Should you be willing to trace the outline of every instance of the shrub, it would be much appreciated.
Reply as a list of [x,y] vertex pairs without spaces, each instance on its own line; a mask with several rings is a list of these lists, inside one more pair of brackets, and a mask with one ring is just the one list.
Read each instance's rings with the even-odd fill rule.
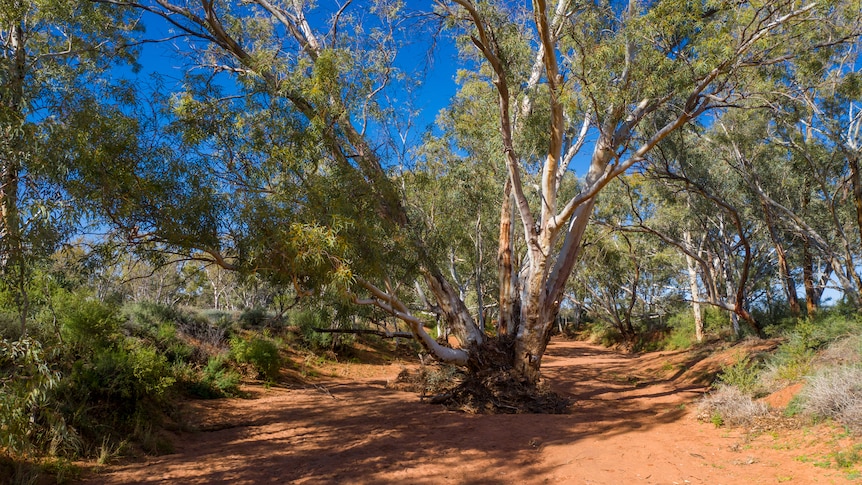
[[810,377],[807,384],[801,393],[803,401],[802,406],[806,414],[810,415],[816,418],[829,418],[837,420],[858,432],[862,430],[862,367],[856,366],[840,366],[825,369]]
[[610,347],[624,342],[624,338],[617,328],[604,322],[599,320],[591,323],[585,328],[586,339],[591,342],[599,344],[606,347]]
[[168,361],[172,363],[193,361],[201,363],[206,361],[206,352],[189,344],[189,337],[195,337],[200,327],[209,328],[209,323],[204,319],[170,307],[146,302],[129,305],[123,310],[127,317],[126,327],[129,333],[152,344],[167,357]]
[[727,311],[707,305],[701,305],[702,317],[704,321],[704,331],[706,334],[717,335],[736,337],[729,334],[730,330],[730,318]]
[[693,330],[677,329],[673,329],[668,335],[661,346],[667,350],[682,350],[690,348],[697,343]]
[[278,352],[278,345],[273,341],[266,337],[254,337],[248,340],[242,338],[237,336],[231,339],[230,344],[231,350],[231,354],[236,362],[242,364],[249,364],[255,369],[259,376],[269,380],[276,379],[280,368],[280,358]]
[[233,318],[231,313],[227,311],[209,308],[207,309],[203,309],[198,311],[198,315],[202,318],[207,320],[211,323],[216,325],[221,326],[223,322],[230,322]]
[[767,413],[767,406],[763,403],[754,401],[740,390],[731,386],[722,386],[703,398],[699,403],[697,409],[698,419],[715,423],[716,425],[743,426],[752,423],[754,419]]
[[723,386],[728,386],[733,387],[745,394],[752,395],[758,390],[758,383],[759,365],[751,361],[749,355],[736,360],[733,364],[723,367],[717,378]]
[[263,326],[267,320],[267,314],[264,308],[252,308],[246,310],[240,315],[239,320],[243,328],[257,328]]
[[799,322],[789,336],[786,342],[779,347],[769,360],[762,377],[769,387],[779,387],[790,382],[797,382],[802,379],[811,371],[813,360],[815,356],[815,349],[819,344],[814,337],[815,326],[810,320],[804,320]]
[[78,438],[74,431],[68,428],[62,415],[56,411],[56,403],[52,396],[52,391],[60,381],[60,374],[52,369],[39,342],[26,338],[18,341],[0,340],[0,377],[0,409],[0,449],[15,454],[27,454],[37,449],[44,449],[53,454],[66,450],[78,448]]
[[690,310],[675,314],[668,319],[669,332],[662,343],[663,348],[669,350],[678,350],[690,348],[696,343],[694,323],[694,319]]
[[66,343],[82,349],[104,348],[112,345],[122,338],[120,331],[122,320],[117,308],[79,293],[67,295],[62,303],[62,311],[58,311],[58,318],[61,325],[61,332]]
[[228,353],[223,353],[210,358],[203,370],[200,380],[191,384],[190,389],[192,393],[200,397],[208,399],[226,396],[235,396],[239,394],[240,375],[228,367],[229,357]]
[[198,313],[200,324],[189,328],[183,328],[184,333],[193,337],[204,343],[216,348],[220,348],[224,345],[228,329],[233,323],[231,315],[227,312],[217,310],[210,309],[203,310]]
[[99,349],[90,362],[79,361],[73,368],[69,384],[77,395],[92,396],[104,401],[109,401],[132,410],[136,409],[139,401],[146,399],[158,400],[174,382],[166,357],[152,347],[130,340],[123,345],[112,348]]
[[858,334],[862,331],[862,323],[858,314],[850,315],[845,315],[835,311],[825,313],[819,318],[815,319],[813,323],[813,328],[811,332],[811,338],[813,346],[820,346],[826,343],[845,337],[849,335]]
[[329,317],[325,312],[311,309],[304,309],[293,313],[290,318],[292,323],[299,328],[300,334],[304,344],[308,347],[314,350],[319,350],[327,348],[332,345],[332,334],[318,332],[313,329],[318,328],[329,327],[328,321]]
[[0,339],[17,339],[20,335],[21,325],[16,313],[0,306]]

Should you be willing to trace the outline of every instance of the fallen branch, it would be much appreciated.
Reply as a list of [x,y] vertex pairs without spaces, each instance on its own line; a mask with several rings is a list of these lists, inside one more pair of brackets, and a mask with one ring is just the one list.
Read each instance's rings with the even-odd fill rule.
[[322,333],[337,333],[360,334],[365,334],[376,335],[385,338],[414,338],[414,335],[410,332],[397,331],[395,332],[367,329],[324,329],[315,327],[311,330]]
[[339,399],[331,393],[328,389],[321,385],[314,385],[315,388],[320,391],[326,394],[334,400],[338,401]]

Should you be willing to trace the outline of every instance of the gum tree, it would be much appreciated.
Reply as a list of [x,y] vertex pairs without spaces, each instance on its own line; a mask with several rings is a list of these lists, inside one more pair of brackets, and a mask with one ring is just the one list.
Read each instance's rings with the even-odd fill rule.
[[0,273],[18,308],[22,334],[26,332],[26,321],[29,307],[28,290],[29,271],[35,259],[49,255],[62,238],[60,215],[67,210],[57,193],[57,186],[49,183],[69,159],[75,158],[73,151],[56,145],[57,134],[63,132],[84,136],[70,120],[70,113],[86,111],[96,101],[106,70],[119,63],[130,61],[131,49],[125,43],[125,33],[135,27],[127,9],[110,9],[97,4],[59,0],[11,0],[0,3]]
[[[481,368],[491,339],[472,314],[457,287],[440,268],[445,267],[405,205],[397,177],[375,129],[392,106],[382,101],[400,75],[395,60],[407,16],[397,2],[376,1],[361,5],[347,2],[322,21],[307,2],[263,0],[242,2],[98,0],[106,4],[134,8],[160,16],[188,41],[181,47],[206,74],[188,78],[184,92],[174,94],[165,105],[172,116],[173,151],[166,158],[181,169],[172,181],[155,184],[176,209],[152,205],[150,212],[138,209],[148,196],[122,191],[126,205],[109,207],[113,220],[136,238],[180,249],[198,249],[222,267],[260,272],[294,284],[299,294],[334,285],[343,288],[356,305],[373,305],[404,321],[425,349],[442,361]],[[434,13],[456,37],[474,93],[469,99],[492,109],[477,110],[476,126],[494,126],[497,133],[476,133],[483,163],[501,168],[498,252],[498,329],[513,341],[507,361],[513,375],[531,385],[539,381],[541,361],[569,278],[581,253],[583,238],[598,195],[609,182],[642,161],[665,137],[713,109],[731,107],[744,96],[739,83],[759,67],[790,61],[799,47],[793,36],[813,32],[824,49],[838,40],[826,12],[855,8],[848,3],[823,4],[782,1],[609,3],[536,0],[526,8],[508,2],[435,1]],[[429,306],[446,321],[461,345],[453,349],[430,338],[415,308],[415,288],[428,295]],[[570,164],[579,154],[590,159],[585,178],[575,183]],[[129,181],[157,180],[143,171],[130,174]],[[423,284],[412,284],[417,273]]]

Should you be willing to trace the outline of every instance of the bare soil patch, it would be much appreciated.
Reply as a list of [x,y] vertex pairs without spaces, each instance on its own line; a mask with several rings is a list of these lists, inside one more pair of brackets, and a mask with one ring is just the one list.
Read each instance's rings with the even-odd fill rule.
[[556,340],[550,345],[542,371],[552,390],[573,402],[569,414],[512,414],[478,415],[448,410],[441,405],[421,403],[418,394],[387,387],[405,367],[397,362],[371,364],[327,364],[326,376],[281,387],[247,386],[250,398],[189,402],[184,415],[188,430],[173,436],[176,453],[108,467],[85,483],[350,483],[477,484],[481,483],[668,484],[850,483],[847,472],[814,466],[831,452],[848,447],[853,438],[838,438],[831,428],[805,428],[776,431],[719,428],[696,420],[691,403],[701,395],[720,366],[732,362],[738,352],[755,352],[768,343],[744,343],[715,354],[705,350],[630,355],[581,342]]

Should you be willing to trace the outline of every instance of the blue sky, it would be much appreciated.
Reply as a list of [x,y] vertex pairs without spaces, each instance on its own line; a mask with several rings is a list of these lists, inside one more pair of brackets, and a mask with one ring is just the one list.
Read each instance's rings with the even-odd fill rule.
[[[419,109],[418,119],[413,120],[413,133],[415,142],[419,140],[419,135],[428,127],[432,126],[440,111],[448,105],[458,88],[455,78],[460,64],[453,40],[444,33],[438,36],[435,48],[429,55],[429,43],[426,30],[414,39],[407,39],[413,42],[397,56],[397,64],[402,70],[415,78],[420,78],[421,86],[412,101],[414,109]],[[122,75],[136,77],[143,80],[155,73],[166,79],[169,88],[175,83],[179,88],[187,69],[187,62],[178,55],[178,50],[183,49],[183,40],[158,43],[147,43],[142,46],[140,59],[141,69],[136,75],[127,70]],[[172,35],[171,26],[164,20],[154,15],[146,14],[143,19],[148,40],[168,38]],[[331,17],[337,8],[333,2],[320,2],[319,6],[309,17],[312,22],[321,22]],[[585,174],[589,164],[589,143],[571,165],[579,177]],[[420,6],[416,1],[410,4],[411,8],[429,7],[430,2],[422,1]],[[356,2],[350,6],[354,11],[363,12],[361,5],[365,2]],[[400,96],[396,90],[392,95]]]
[[[419,95],[418,107],[422,110],[420,127],[433,123],[438,112],[447,105],[451,97],[455,95],[457,88],[455,77],[457,69],[457,52],[451,40],[445,36],[441,36],[435,49],[429,59],[429,44],[421,39],[398,55],[398,66],[411,75],[425,75]],[[186,62],[177,55],[178,49],[183,49],[182,40],[158,43],[149,42],[142,46],[139,61],[141,69],[137,74],[137,78],[144,78],[155,73],[180,83],[187,70]],[[145,39],[162,39],[170,37],[173,33],[169,24],[158,16],[147,14],[142,18],[146,29]],[[310,17],[326,18],[334,12],[334,8],[323,4],[315,11],[316,15]],[[133,76],[130,70],[123,70],[123,76]]]

